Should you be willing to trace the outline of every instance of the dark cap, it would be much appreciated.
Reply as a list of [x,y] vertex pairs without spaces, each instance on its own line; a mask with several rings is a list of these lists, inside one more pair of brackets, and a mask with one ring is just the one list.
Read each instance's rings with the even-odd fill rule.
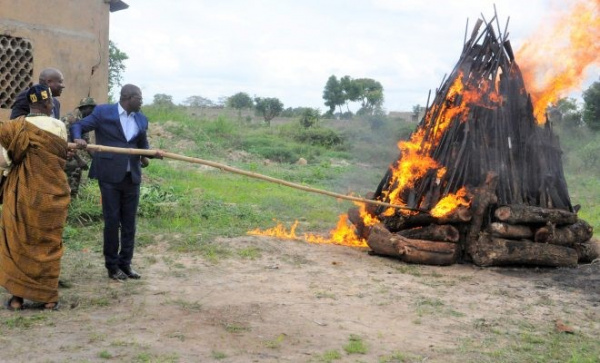
[[79,108],[87,106],[96,106],[95,100],[91,97],[86,97],[82,99],[81,99],[79,104],[78,107]]
[[27,94],[27,99],[30,104],[35,103],[40,103],[52,98],[52,93],[50,89],[47,85],[36,84],[28,89]]

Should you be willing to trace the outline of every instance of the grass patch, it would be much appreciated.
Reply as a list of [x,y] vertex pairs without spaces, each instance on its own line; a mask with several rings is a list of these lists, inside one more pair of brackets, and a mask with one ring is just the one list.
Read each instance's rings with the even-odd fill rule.
[[212,351],[211,353],[211,357],[216,360],[221,360],[227,358],[227,356],[224,352],[216,351]]
[[338,360],[342,359],[342,354],[337,350],[329,350],[331,351],[327,351],[320,356],[318,358],[320,362],[330,363],[336,360]]
[[238,256],[242,257],[241,258],[253,260],[258,258],[261,257],[261,251],[259,248],[253,247],[246,247],[248,248],[244,248],[237,251]]
[[48,317],[41,313],[40,314],[28,315],[17,315],[8,317],[3,320],[3,325],[11,329],[28,329],[35,326],[47,325]]
[[348,354],[365,354],[369,351],[368,350],[366,345],[360,336],[352,334],[353,335],[350,335],[348,344],[344,345],[343,350]]

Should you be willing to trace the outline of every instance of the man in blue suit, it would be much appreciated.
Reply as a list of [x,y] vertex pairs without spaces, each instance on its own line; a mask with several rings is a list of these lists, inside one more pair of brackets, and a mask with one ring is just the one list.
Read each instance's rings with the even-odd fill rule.
[[[104,241],[103,250],[109,278],[117,280],[136,279],[142,278],[131,266],[134,249],[137,210],[139,201],[142,162],[139,155],[121,154],[102,152],[95,152],[90,170],[90,178],[98,179],[102,200],[102,206],[104,221]],[[127,83],[121,90],[119,103],[114,104],[98,105],[91,114],[71,126],[71,134],[78,147],[84,148],[88,145],[82,138],[82,133],[95,131],[96,144],[114,147],[150,149],[147,137],[148,119],[139,111],[142,104],[142,94],[140,88]],[[158,151],[155,157],[162,158],[162,151]]]

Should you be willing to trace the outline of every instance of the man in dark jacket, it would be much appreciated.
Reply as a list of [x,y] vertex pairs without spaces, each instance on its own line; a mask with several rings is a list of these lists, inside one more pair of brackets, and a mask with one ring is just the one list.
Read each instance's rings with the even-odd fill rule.
[[[52,111],[51,117],[58,119],[60,118],[60,102],[55,98],[60,96],[65,87],[63,83],[64,79],[62,72],[54,68],[46,68],[39,74],[39,84],[48,86],[52,93],[53,110]],[[27,98],[27,94],[28,88],[18,94],[11,108],[12,108],[10,119],[15,119],[20,116],[25,116],[29,114],[29,104]]]
[[[109,278],[117,280],[137,279],[141,277],[131,266],[134,248],[136,225],[136,217],[139,200],[141,177],[141,159],[139,155],[102,152],[95,151],[89,176],[98,179],[102,200],[102,206],[104,221],[104,245],[103,250]],[[78,147],[83,148],[87,145],[81,134],[95,130],[96,144],[114,147],[127,148],[149,149],[147,134],[148,120],[140,111],[142,96],[141,90],[135,85],[127,84],[121,89],[120,100],[115,104],[98,105],[91,114],[71,126],[71,135]],[[162,158],[162,151],[157,151],[155,157]]]

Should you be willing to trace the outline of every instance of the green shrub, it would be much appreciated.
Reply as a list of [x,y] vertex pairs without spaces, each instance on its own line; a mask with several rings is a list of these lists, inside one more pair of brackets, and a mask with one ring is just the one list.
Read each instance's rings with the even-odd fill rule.
[[179,198],[174,193],[172,187],[164,187],[159,184],[151,184],[145,183],[140,188],[140,200],[138,210],[138,215],[145,217],[155,217],[158,215],[163,215],[173,210],[173,206],[176,205]]
[[328,148],[333,148],[341,146],[344,144],[344,138],[333,130],[326,128],[317,128],[314,127],[310,128],[305,128],[301,129],[293,135],[294,139],[299,142],[314,145],[322,146]]
[[77,198],[73,198],[70,203],[67,221],[69,224],[88,225],[103,219],[102,213],[100,192],[97,182],[93,180],[86,179],[80,184],[78,196]]

